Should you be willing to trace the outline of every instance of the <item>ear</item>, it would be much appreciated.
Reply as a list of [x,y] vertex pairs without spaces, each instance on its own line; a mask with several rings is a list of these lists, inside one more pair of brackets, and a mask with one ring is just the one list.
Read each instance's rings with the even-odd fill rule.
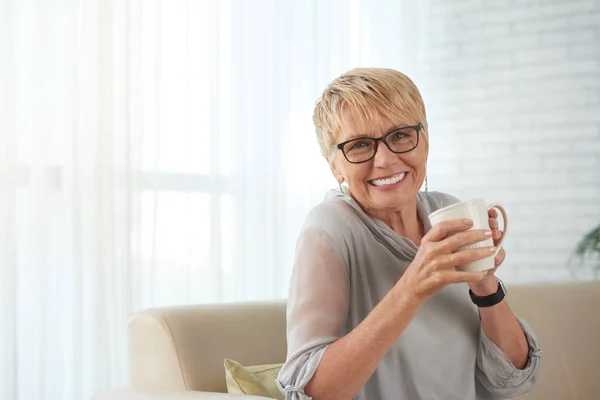
[[344,178],[337,166],[336,163],[335,159],[334,159],[329,162],[329,164],[330,168],[337,182],[341,184],[344,180]]

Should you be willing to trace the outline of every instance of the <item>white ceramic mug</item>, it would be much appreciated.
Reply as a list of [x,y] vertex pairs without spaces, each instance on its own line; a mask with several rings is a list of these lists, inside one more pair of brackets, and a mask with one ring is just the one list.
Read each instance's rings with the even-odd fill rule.
[[[503,234],[499,241],[496,251],[492,256],[461,266],[456,267],[457,270],[466,271],[483,271],[495,268],[495,257],[501,249],[507,230],[507,217],[504,208],[498,204],[493,204],[486,206],[484,199],[478,198],[454,204],[435,211],[428,216],[432,227],[443,221],[458,219],[468,218],[473,220],[473,226],[469,229],[490,229],[488,213],[490,209],[495,208],[499,210],[503,218],[504,223]],[[458,250],[494,246],[493,237],[470,245],[464,246]]]

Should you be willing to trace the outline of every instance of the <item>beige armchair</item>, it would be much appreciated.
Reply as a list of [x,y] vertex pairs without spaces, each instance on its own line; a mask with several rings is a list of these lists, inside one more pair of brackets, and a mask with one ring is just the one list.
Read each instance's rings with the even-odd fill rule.
[[[284,361],[286,352],[285,335],[285,302],[252,303],[156,308],[134,314],[129,321],[129,353],[132,388],[109,391],[95,396],[93,400],[186,400],[265,399],[261,397],[227,395],[226,391],[223,358],[233,359],[244,365],[270,364]],[[515,312],[528,321],[535,331],[544,353],[540,377],[534,390],[521,398],[529,400],[570,399],[600,399],[600,282],[584,284],[524,286],[509,286],[508,301]]]

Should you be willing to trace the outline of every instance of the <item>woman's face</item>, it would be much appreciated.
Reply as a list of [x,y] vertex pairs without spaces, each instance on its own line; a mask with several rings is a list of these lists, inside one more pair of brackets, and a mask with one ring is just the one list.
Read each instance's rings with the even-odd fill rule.
[[[347,161],[341,150],[336,148],[334,160],[330,165],[333,173],[339,182],[342,178],[346,182],[353,197],[365,210],[382,211],[398,211],[406,205],[415,202],[416,196],[424,181],[426,174],[426,164],[428,153],[428,143],[423,128],[419,134],[418,146],[410,152],[400,154],[392,153],[385,144],[379,141],[376,154],[371,160],[358,164],[354,164]],[[350,113],[344,114],[344,123],[334,143],[340,143],[355,137],[369,137],[378,138],[395,129],[401,127],[418,125],[421,121],[399,118],[390,119],[382,116],[380,126],[376,128],[366,126]],[[385,182],[380,179],[393,178]]]

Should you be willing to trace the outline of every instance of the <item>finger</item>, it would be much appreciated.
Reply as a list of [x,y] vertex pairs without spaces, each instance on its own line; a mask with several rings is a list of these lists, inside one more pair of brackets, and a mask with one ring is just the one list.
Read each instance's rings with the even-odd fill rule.
[[496,267],[500,266],[504,261],[506,257],[506,252],[502,249],[495,258],[495,263]]
[[473,226],[473,221],[470,219],[455,219],[453,220],[443,221],[437,224],[425,235],[423,239],[430,242],[438,242],[442,240],[447,237],[450,233],[468,230]]
[[497,229],[499,228],[498,221],[496,218],[489,218],[488,222],[491,229]]
[[489,271],[448,271],[447,279],[450,283],[473,282],[479,282],[487,277]]
[[495,246],[489,246],[459,251],[448,256],[450,264],[455,267],[465,265],[469,263],[487,258],[491,256],[496,250]]
[[438,260],[440,265],[446,268],[453,268],[457,266],[461,266],[476,261],[487,258],[493,255],[494,250],[495,251],[496,247],[492,246],[488,247],[487,246],[478,248],[462,250],[452,254],[439,256]]
[[501,230],[497,229],[493,229],[492,231],[492,235],[493,239],[497,241],[497,240],[501,239],[503,232]]
[[498,216],[498,211],[497,213],[496,209],[493,208],[488,211],[488,215],[492,218],[497,218]]
[[461,247],[472,244],[482,241],[486,240],[492,237],[493,233],[491,230],[476,229],[478,230],[470,230],[466,232],[461,232],[451,236],[441,241],[440,245],[442,252],[451,253],[455,251]]

